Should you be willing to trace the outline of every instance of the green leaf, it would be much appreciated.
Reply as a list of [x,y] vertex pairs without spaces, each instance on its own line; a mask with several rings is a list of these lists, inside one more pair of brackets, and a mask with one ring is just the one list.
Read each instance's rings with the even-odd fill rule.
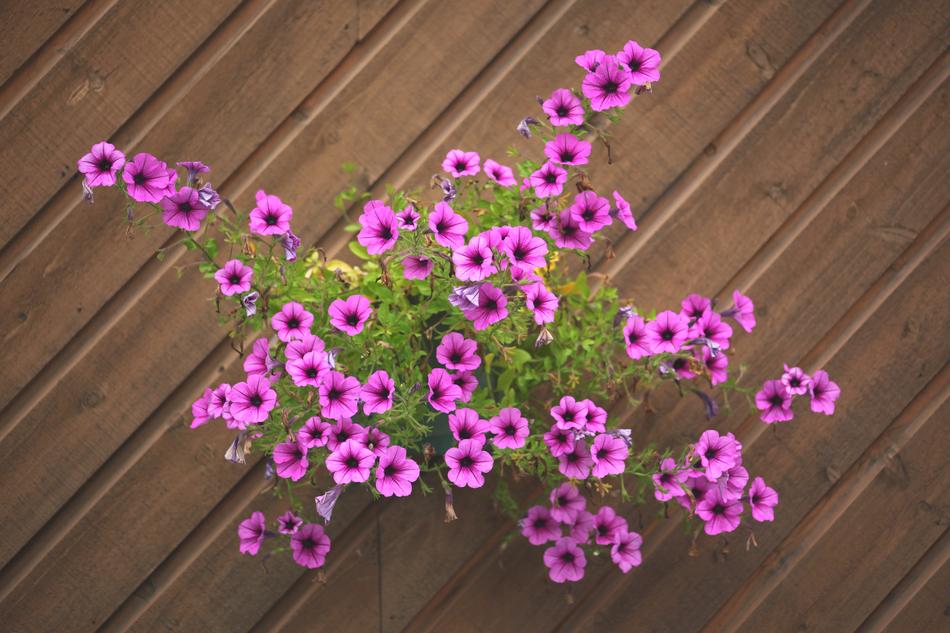
[[351,252],[358,257],[363,260],[369,260],[370,256],[367,251],[366,248],[357,242],[353,241],[348,243],[348,247]]
[[497,390],[502,393],[506,393],[514,380],[517,376],[518,372],[514,367],[510,367],[501,374],[497,382]]

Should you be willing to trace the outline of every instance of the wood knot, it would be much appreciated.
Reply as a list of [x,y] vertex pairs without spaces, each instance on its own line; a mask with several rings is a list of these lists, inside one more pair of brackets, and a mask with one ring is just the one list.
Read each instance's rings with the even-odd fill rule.
[[98,407],[105,399],[105,395],[98,391],[92,390],[84,393],[81,397],[81,406],[86,409],[92,409]]

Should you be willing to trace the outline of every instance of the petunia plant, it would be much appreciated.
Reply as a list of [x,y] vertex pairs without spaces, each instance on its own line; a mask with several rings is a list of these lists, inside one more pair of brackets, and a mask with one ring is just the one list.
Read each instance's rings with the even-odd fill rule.
[[[182,233],[181,243],[197,255],[200,272],[214,280],[217,314],[243,358],[243,379],[208,387],[193,404],[191,428],[222,423],[236,434],[224,457],[239,464],[252,452],[266,459],[266,474],[290,508],[271,523],[258,511],[237,526],[241,553],[255,555],[268,539],[308,569],[322,567],[332,544],[323,529],[342,493],[360,486],[381,497],[403,497],[442,488],[448,520],[454,518],[453,489],[490,487],[529,543],[544,547],[542,559],[555,583],[582,579],[588,555],[606,555],[625,573],[641,563],[641,539],[623,516],[649,492],[660,503],[684,508],[680,516],[693,531],[712,535],[737,530],[743,520],[772,521],[779,493],[744,469],[739,439],[706,427],[732,392],[745,395],[767,424],[792,420],[792,399],[810,396],[812,411],[832,415],[839,391],[826,372],[790,367],[759,390],[739,385],[742,371],[729,371],[733,324],[750,333],[756,324],[752,301],[737,290],[725,309],[700,294],[688,294],[677,307],[656,312],[620,299],[617,290],[589,270],[591,249],[615,221],[636,232],[632,208],[619,191],[598,191],[587,168],[607,141],[607,123],[617,123],[632,100],[650,92],[660,77],[660,53],[629,41],[616,55],[593,49],[575,58],[585,74],[579,89],[558,88],[515,128],[544,146],[535,159],[508,152],[512,165],[459,149],[448,151],[430,190],[389,191],[385,199],[370,199],[351,186],[336,198],[337,207],[363,209],[346,229],[353,234],[348,261],[329,258],[321,247],[301,248],[291,205],[273,193],[257,191],[254,208],[245,211],[222,199],[207,180],[209,167],[200,162],[178,162],[176,168],[145,152],[130,159],[105,140],[77,162],[88,201],[97,187],[116,187],[127,200],[129,228],[145,225],[153,214]],[[663,383],[702,400],[707,418],[697,420],[696,440],[684,446],[637,445],[619,410],[624,401],[634,408]],[[535,505],[521,509],[505,483],[510,478],[536,480]],[[300,499],[316,487],[320,493],[310,504]]]

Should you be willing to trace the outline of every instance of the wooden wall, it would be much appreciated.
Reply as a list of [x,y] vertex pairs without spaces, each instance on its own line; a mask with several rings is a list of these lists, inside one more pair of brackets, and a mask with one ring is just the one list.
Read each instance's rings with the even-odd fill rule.
[[[0,620],[3,631],[672,631],[934,631],[950,629],[950,555],[947,446],[950,441],[950,249],[949,4],[942,0],[181,0],[7,0],[0,4],[0,175]],[[240,365],[213,317],[210,284],[191,272],[177,276],[180,248],[159,262],[153,252],[174,239],[164,227],[127,238],[119,199],[103,191],[94,206],[83,206],[75,162],[93,142],[107,137],[128,153],[144,150],[172,160],[203,159],[223,194],[245,207],[261,185],[295,207],[295,229],[308,242],[337,250],[347,237],[331,199],[345,184],[338,165],[355,161],[372,190],[427,183],[447,148],[459,146],[499,158],[510,144],[527,148],[512,126],[535,109],[533,97],[581,80],[573,55],[592,47],[617,48],[631,37],[664,54],[663,80],[614,131],[614,165],[595,171],[598,188],[618,183],[629,195],[642,230],[614,242],[617,258],[596,262],[636,302],[669,308],[690,291],[727,298],[736,286],[755,298],[759,328],[736,345],[750,384],[777,375],[783,361],[829,370],[844,390],[836,417],[805,415],[773,432],[738,410],[718,423],[742,438],[750,470],[763,473],[782,496],[775,523],[756,528],[757,547],[746,549],[747,532],[699,540],[693,549],[675,521],[656,520],[653,507],[633,518],[645,536],[644,565],[626,576],[596,560],[571,595],[546,580],[540,554],[494,513],[485,494],[458,493],[459,522],[443,525],[439,496],[371,506],[367,496],[346,496],[330,528],[334,541],[326,582],[281,556],[266,560],[238,555],[234,525],[253,508],[282,511],[282,503],[265,495],[262,463],[237,467],[221,459],[230,437],[223,428],[186,429],[189,404],[204,386],[237,374]],[[681,443],[692,439],[702,423],[699,401],[668,399],[662,413],[617,410],[640,442]]]

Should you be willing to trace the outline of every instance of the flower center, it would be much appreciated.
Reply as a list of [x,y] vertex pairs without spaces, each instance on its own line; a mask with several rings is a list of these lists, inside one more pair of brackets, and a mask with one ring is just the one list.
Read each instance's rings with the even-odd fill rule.
[[783,405],[784,399],[779,395],[774,395],[770,400],[770,404],[774,407],[778,407]]
[[348,325],[356,327],[355,326],[359,324],[359,319],[358,315],[354,314],[350,314],[347,318],[346,320]]
[[192,211],[193,210],[189,202],[183,202],[178,204],[178,209],[179,211],[186,214]]
[[254,393],[249,400],[252,406],[257,407],[261,406],[263,401],[260,395]]
[[471,467],[474,463],[473,459],[469,456],[464,456],[460,461],[460,466],[467,468]]
[[274,215],[272,214],[268,214],[265,218],[265,223],[269,226],[274,226],[278,224],[278,218]]
[[562,150],[560,153],[560,158],[561,162],[568,163],[575,161],[575,155],[573,151],[567,150]]
[[359,464],[359,460],[354,456],[350,456],[346,461],[346,463],[347,467],[352,468],[357,468]]
[[661,334],[661,338],[665,341],[670,341],[674,338],[674,334],[672,330],[666,329],[668,330],[664,330]]
[[138,173],[133,176],[133,182],[138,185],[144,185],[147,180],[146,176],[142,173]]
[[102,158],[97,164],[98,169],[102,171],[107,171],[111,170],[112,165],[112,161],[107,158]]
[[292,319],[288,319],[287,324],[288,329],[295,329],[299,328],[299,321],[295,318],[290,318]]
[[613,81],[608,81],[603,84],[603,92],[609,95],[614,94],[618,91],[619,86],[620,85]]

